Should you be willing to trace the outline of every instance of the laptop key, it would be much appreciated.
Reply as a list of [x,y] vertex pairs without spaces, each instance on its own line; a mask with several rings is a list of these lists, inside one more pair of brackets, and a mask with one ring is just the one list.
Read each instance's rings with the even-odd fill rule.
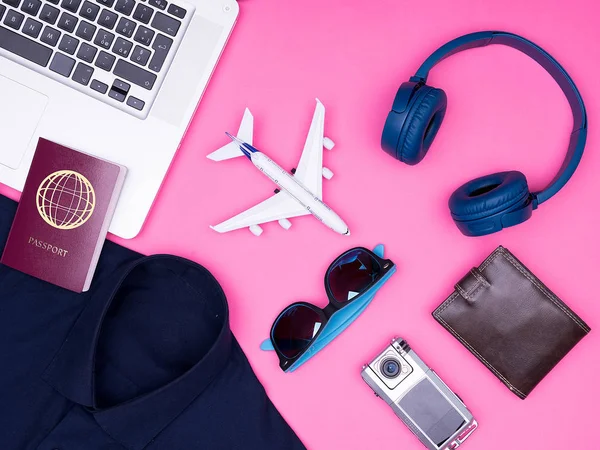
[[87,86],[90,81],[92,74],[93,76],[94,69],[91,67],[79,62],[73,74],[72,79],[76,82],[83,85]]
[[61,7],[71,12],[76,13],[81,3],[81,0],[62,0],[61,5]]
[[160,71],[166,59],[172,44],[173,40],[161,34],[158,34],[152,46],[154,53],[149,65],[149,69],[156,72]]
[[95,26],[85,21],[81,21],[77,29],[76,34],[79,37],[88,41],[92,39],[94,35],[96,30]]
[[39,35],[43,26],[42,23],[31,18],[28,18],[25,23],[22,30],[25,34],[34,38],[37,38]]
[[43,6],[43,7],[39,17],[41,20],[52,25],[54,25],[59,15],[59,9],[56,8],[50,5],[47,4]]
[[68,32],[72,32],[74,31],[78,21],[78,18],[66,12],[63,12],[60,17],[57,26],[61,29]]
[[140,25],[138,28],[134,37],[134,40],[145,45],[149,45],[154,35],[154,31]]
[[90,21],[94,21],[98,15],[100,8],[99,6],[95,4],[85,0],[79,14],[83,17],[90,20]]
[[38,12],[41,7],[41,1],[39,0],[25,0],[22,5],[21,7],[21,11],[22,11],[33,16],[37,15]]
[[106,10],[108,9],[103,9],[98,20],[98,24],[107,29],[112,30],[116,23],[118,15],[113,12]]
[[142,110],[145,104],[143,101],[136,98],[132,96],[130,96],[127,100],[127,105],[137,110]]
[[41,41],[53,47],[56,46],[59,40],[61,33],[57,30],[48,26],[46,26],[43,31],[40,38]]
[[19,34],[17,34],[3,27],[0,27],[0,48],[26,59],[41,66],[45,67],[48,63],[52,54],[52,50],[47,47]]
[[94,41],[95,44],[102,47],[106,49],[109,49],[114,39],[115,35],[105,30],[100,29],[102,30],[99,30]]
[[56,53],[54,56],[49,68],[50,70],[59,74],[65,77],[69,77],[75,63],[75,60],[60,53]]
[[119,21],[118,26],[117,24],[116,32],[127,37],[131,38],[131,37],[136,26],[136,23],[133,21],[125,18],[121,18]]
[[109,92],[109,97],[113,98],[121,102],[123,102],[126,96],[129,91],[130,85],[127,83],[120,80],[115,80]]
[[20,0],[2,0],[3,3],[8,4],[8,5],[16,8],[19,6],[20,2]]
[[126,94],[129,92],[130,86],[128,83],[122,81],[117,79],[113,83],[112,89],[116,89],[121,91]]
[[60,43],[58,47],[60,50],[71,55],[73,55],[75,52],[79,43],[79,40],[73,37],[66,35],[65,34],[62,38]]
[[108,94],[108,96],[120,102],[122,102],[124,101],[126,96],[122,93],[121,92],[114,89],[111,89]]
[[133,18],[145,24],[148,24],[152,15],[154,11],[153,9],[147,6],[140,3],[137,6],[133,15]]
[[91,83],[90,86],[93,90],[101,93],[104,94],[107,92],[108,88],[106,84],[94,79]]
[[23,22],[24,18],[24,15],[20,13],[13,10],[9,10],[4,20],[4,24],[9,27],[14,28],[12,29],[18,30]]
[[161,12],[157,12],[152,22],[151,26],[156,29],[172,36],[176,36],[177,33],[181,24],[181,22]]
[[4,5],[0,4],[0,19],[2,18],[5,11],[6,11],[6,7]]
[[100,52],[97,59],[96,60],[96,64],[95,62],[96,67],[100,68],[106,71],[110,71],[115,61],[116,57],[106,52],[102,51],[100,51]]
[[112,50],[114,54],[115,53],[125,58],[127,58],[130,52],[133,45],[131,42],[119,37],[116,40]]
[[114,8],[116,11],[121,13],[124,15],[129,16],[133,10],[133,9],[135,5],[135,1],[133,0],[117,0],[117,2]]
[[84,42],[85,43],[82,43],[77,54],[77,58],[78,58],[89,63],[92,63],[96,54],[97,50],[96,48]]
[[149,4],[163,10],[165,9],[167,5],[167,1],[165,0],[149,0]]
[[141,68],[125,60],[119,59],[113,72],[117,76],[148,90],[152,89],[157,78],[156,75]]
[[137,44],[131,56],[131,60],[143,66],[145,66],[149,59],[151,52],[146,48],[144,48],[138,45]]
[[170,4],[167,11],[171,14],[181,19],[185,18],[185,16],[187,12],[185,9],[174,4]]

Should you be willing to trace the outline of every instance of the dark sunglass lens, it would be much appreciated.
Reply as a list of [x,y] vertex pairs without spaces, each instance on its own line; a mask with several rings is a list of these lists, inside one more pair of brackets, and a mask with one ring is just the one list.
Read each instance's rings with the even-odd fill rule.
[[328,274],[328,284],[335,300],[342,303],[350,300],[363,292],[375,282],[381,270],[379,263],[366,251],[358,249],[349,252],[341,257],[330,270]]
[[281,353],[287,358],[294,358],[307,348],[315,336],[322,326],[322,320],[318,312],[304,305],[295,305],[287,309],[279,318],[273,330],[273,337],[274,344]]

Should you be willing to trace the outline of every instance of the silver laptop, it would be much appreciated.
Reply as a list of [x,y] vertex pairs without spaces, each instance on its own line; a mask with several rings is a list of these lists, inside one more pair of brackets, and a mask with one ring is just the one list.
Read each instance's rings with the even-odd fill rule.
[[132,238],[139,232],[237,18],[238,6],[235,0],[0,0],[0,182],[21,191],[39,136],[126,166],[128,175],[109,231],[124,238]]

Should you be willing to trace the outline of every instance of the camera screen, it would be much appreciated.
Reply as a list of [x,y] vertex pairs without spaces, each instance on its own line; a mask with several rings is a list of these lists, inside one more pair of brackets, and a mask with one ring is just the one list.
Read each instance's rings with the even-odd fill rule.
[[399,403],[399,405],[404,411],[433,442],[439,447],[451,437],[465,422],[464,418],[453,407],[433,384],[428,379],[424,379],[417,384],[413,389],[409,391]]

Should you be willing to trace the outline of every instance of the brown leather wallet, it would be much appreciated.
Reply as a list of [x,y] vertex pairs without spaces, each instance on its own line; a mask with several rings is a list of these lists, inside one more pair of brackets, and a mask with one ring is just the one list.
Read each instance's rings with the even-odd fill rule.
[[455,285],[455,290],[433,313],[433,317],[453,335],[509,388],[514,393],[523,400],[549,372],[591,329],[567,306],[506,249],[500,246],[478,268],[474,268]]

